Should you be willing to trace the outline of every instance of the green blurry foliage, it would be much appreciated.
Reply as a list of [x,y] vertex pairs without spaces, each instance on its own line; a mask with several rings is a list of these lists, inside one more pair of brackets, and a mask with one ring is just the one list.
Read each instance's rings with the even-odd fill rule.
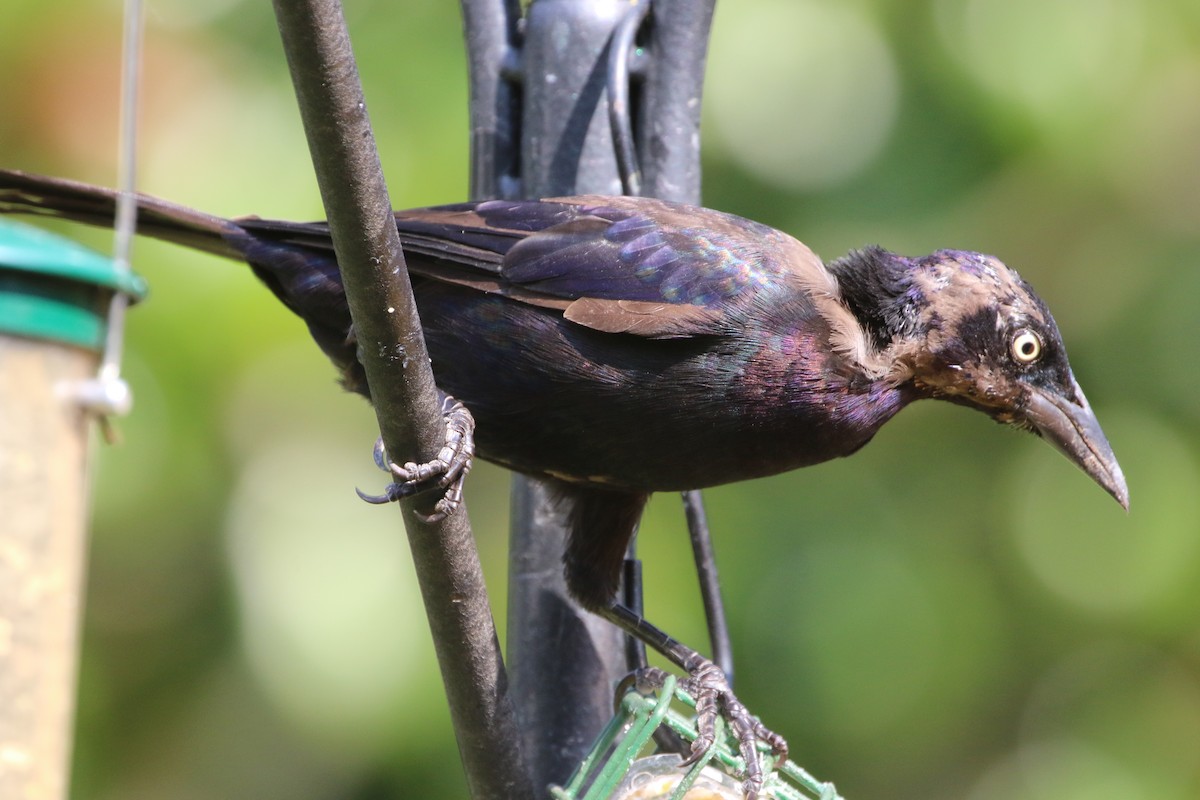
[[[995,252],[1037,286],[1059,318],[1076,370],[1127,472],[1133,503],[1129,516],[1034,437],[1003,431],[977,414],[931,402],[908,409],[855,458],[708,494],[735,639],[741,697],[792,744],[794,756],[849,797],[1008,800],[1200,796],[1200,388],[1195,367],[1200,324],[1200,14],[1191,0],[861,0],[738,0],[719,5],[705,99],[705,203],[787,229],[829,258],[871,242],[913,254],[951,246]],[[382,479],[369,460],[374,418],[361,399],[345,395],[300,325],[236,265],[142,241],[134,255],[153,292],[130,318],[127,369],[138,399],[120,447],[99,447],[73,794],[79,800],[285,798],[304,800],[466,796],[402,532],[394,514],[359,503],[352,488],[378,489]],[[163,1],[150,4],[139,169],[144,190],[220,213],[315,219],[321,208],[268,3]],[[8,0],[0,9],[0,156],[4,165],[111,183],[114,172],[119,3]],[[347,12],[394,202],[403,206],[455,201],[465,196],[467,165],[465,65],[456,3],[349,1]],[[676,497],[653,502],[641,538],[651,618],[692,642],[704,636]],[[508,475],[483,464],[471,475],[468,498],[502,630]],[[108,234],[69,229],[86,243],[107,250]]]

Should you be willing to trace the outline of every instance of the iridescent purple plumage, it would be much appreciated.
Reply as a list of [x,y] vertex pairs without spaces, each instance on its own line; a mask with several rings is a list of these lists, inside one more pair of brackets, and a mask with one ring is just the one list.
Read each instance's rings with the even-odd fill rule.
[[[1063,341],[1045,305],[1026,283],[994,257],[953,249],[909,259],[872,246],[826,265],[798,240],[755,222],[711,210],[642,198],[579,197],[528,201],[496,200],[395,213],[438,386],[464,403],[476,417],[478,455],[546,480],[570,507],[570,530],[564,559],[567,584],[578,601],[660,650],[698,680],[712,664],[629,613],[614,600],[624,552],[651,491],[687,489],[767,475],[852,454],[907,403],[931,396],[966,405],[1044,437],[1127,507],[1125,479],[1067,362]],[[152,198],[139,198],[139,232],[246,261],[279,299],[303,319],[349,389],[369,395],[326,225],[218,218]],[[107,226],[112,221],[114,192],[73,182],[0,171],[0,212],[43,213]],[[750,716],[720,681],[696,685],[717,696],[736,725]],[[743,728],[745,752],[752,754],[756,734],[779,747],[783,741],[759,728]]]

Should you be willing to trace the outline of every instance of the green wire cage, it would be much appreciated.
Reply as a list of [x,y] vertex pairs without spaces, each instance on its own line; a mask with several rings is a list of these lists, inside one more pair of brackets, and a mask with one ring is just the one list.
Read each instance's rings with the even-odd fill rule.
[[[553,800],[711,800],[742,799],[741,778],[745,765],[723,720],[718,719],[718,735],[713,745],[694,764],[684,767],[680,756],[673,753],[653,754],[652,736],[663,726],[688,745],[696,739],[697,732],[694,720],[695,699],[678,687],[676,678],[670,675],[659,692],[646,695],[632,687],[622,696],[617,712],[565,786],[552,786],[549,791]],[[832,783],[819,781],[791,761],[778,762],[765,744],[760,746],[764,764],[765,780],[761,797],[777,800],[842,800]]]

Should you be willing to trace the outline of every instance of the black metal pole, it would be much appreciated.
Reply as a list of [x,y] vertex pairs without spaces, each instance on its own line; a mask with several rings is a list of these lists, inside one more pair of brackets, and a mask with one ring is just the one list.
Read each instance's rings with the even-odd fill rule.
[[[613,688],[626,669],[622,638],[615,628],[579,610],[567,593],[561,574],[568,509],[555,503],[545,484],[519,476],[514,479],[510,555],[508,659],[518,713],[535,786],[565,781],[612,712]],[[623,187],[608,117],[606,85],[607,48],[614,29],[634,7],[628,0],[534,0],[527,10],[519,69],[522,90],[519,170],[520,194],[531,197],[583,193],[620,194]],[[655,0],[649,73],[641,94],[639,156],[646,179],[644,194],[694,202],[699,200],[699,104],[712,4],[709,0]]]
[[[274,6],[339,264],[363,363],[383,437],[389,452],[430,460],[441,446],[445,430],[402,252],[339,0],[275,0]],[[529,798],[533,795],[521,759],[501,655],[465,506],[439,523],[427,523],[413,510],[428,501],[418,496],[400,502],[472,798]]]
[[[613,711],[613,687],[626,670],[622,634],[612,625],[579,609],[566,591],[562,565],[569,509],[555,502],[546,486],[536,479],[514,477],[510,545],[508,660],[512,670],[513,688],[535,786],[565,782]],[[621,186],[607,118],[605,83],[605,57],[611,32],[629,6],[627,0],[535,0],[528,8],[522,54],[521,193],[533,197],[585,193],[620,194]]]
[[651,35],[637,131],[644,195],[696,204],[701,202],[700,119],[704,72],[715,0],[653,0],[651,7]]
[[470,195],[473,199],[494,198],[513,198],[519,196],[519,170],[520,92],[516,80],[519,69],[519,50],[518,31],[521,12],[519,0],[461,0],[469,79],[470,168]]

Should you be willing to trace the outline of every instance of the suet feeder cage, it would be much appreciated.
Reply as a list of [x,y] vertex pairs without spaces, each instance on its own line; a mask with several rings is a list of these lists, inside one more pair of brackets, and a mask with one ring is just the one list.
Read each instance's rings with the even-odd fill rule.
[[[678,686],[675,676],[668,677],[660,691],[648,695],[632,687],[623,695],[616,713],[565,786],[551,786],[552,800],[741,800],[744,765],[735,740],[724,721],[719,719],[717,740],[701,758],[686,767],[677,753],[654,753],[653,734],[662,727],[688,747],[698,737],[694,718],[695,700]],[[765,745],[760,745],[765,775],[761,797],[776,800],[842,800],[832,783],[820,782],[791,761],[778,762]]]

